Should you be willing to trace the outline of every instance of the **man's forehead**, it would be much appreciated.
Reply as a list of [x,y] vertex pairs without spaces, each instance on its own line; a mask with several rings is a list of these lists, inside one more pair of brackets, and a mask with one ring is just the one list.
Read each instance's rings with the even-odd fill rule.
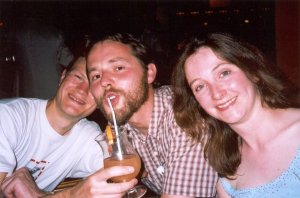
[[123,43],[118,41],[108,40],[106,40],[102,42],[95,43],[93,47],[92,47],[88,56],[88,61],[90,56],[97,56],[97,54],[102,53],[106,54],[109,53],[118,53],[131,52],[131,47],[126,44]]

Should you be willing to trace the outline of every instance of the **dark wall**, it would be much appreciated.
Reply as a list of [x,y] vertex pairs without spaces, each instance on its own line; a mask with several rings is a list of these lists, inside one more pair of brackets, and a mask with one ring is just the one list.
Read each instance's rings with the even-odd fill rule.
[[300,87],[300,1],[291,1],[293,0],[286,1],[280,0],[276,2],[276,13],[275,17],[276,21],[276,53],[278,65],[280,66],[293,83],[294,83]]

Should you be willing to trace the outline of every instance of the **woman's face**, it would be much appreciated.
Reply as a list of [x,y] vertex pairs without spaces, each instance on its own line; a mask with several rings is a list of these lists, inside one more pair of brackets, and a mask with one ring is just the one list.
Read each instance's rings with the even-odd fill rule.
[[216,56],[216,55],[209,47],[202,47],[197,50],[197,52],[190,56],[186,61],[184,67],[186,78],[193,93],[200,106],[210,115],[229,124],[236,124],[241,123],[247,120],[257,105],[260,105],[260,99],[254,86],[241,69],[235,65],[228,62]]

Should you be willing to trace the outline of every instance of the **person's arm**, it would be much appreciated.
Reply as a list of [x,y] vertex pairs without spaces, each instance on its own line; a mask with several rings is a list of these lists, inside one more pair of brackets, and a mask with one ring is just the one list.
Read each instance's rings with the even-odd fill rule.
[[[0,172],[0,186],[1,186],[3,181],[5,178],[7,174],[8,173],[2,172]],[[3,193],[0,187],[0,198],[4,197]]]
[[220,179],[217,183],[216,187],[218,198],[230,198],[230,197],[225,191],[220,182]]
[[23,167],[25,168],[21,168],[16,171],[10,176],[4,179],[2,185],[1,184],[1,189],[6,198],[15,197],[38,197],[44,194],[44,192],[40,190],[34,181],[32,177],[27,168]]
[[109,168],[100,170],[95,173],[73,187],[56,193],[50,193],[44,192],[37,187],[31,176],[26,168],[20,169],[18,170],[18,174],[14,174],[14,177],[10,177],[5,180],[2,186],[3,194],[8,198],[13,197],[17,198],[20,197],[54,197],[58,198],[63,197],[85,198],[92,197],[122,197],[126,192],[128,190],[137,184],[136,178],[128,182],[120,183],[107,183],[107,180],[112,177],[122,175],[129,174],[133,172],[133,167],[117,166]]
[[2,183],[5,178],[7,174],[8,173],[2,172],[0,172],[0,185]]

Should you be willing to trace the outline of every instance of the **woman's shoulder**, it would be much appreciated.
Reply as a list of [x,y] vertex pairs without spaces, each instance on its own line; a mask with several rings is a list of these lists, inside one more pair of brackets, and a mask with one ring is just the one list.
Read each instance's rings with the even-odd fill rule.
[[300,108],[290,108],[286,110],[287,114],[288,115],[294,117],[298,117],[296,118],[300,119]]
[[284,116],[285,118],[286,121],[287,119],[286,125],[286,129],[289,130],[298,130],[296,131],[300,132],[300,109],[292,108],[291,109],[287,109],[287,111],[286,111]]
[[298,129],[299,132],[300,128],[300,109],[296,108],[289,108],[287,109],[281,109],[273,110],[273,117],[276,119],[272,120],[277,123],[273,123],[277,125],[278,125],[281,132],[289,131],[292,129]]
[[300,148],[300,109],[294,109],[290,108],[292,109],[287,109],[284,111],[282,116],[278,119],[278,123],[280,126],[279,130],[280,136],[279,135],[281,143],[281,144],[285,144],[289,146],[291,149],[291,147],[295,149]]

